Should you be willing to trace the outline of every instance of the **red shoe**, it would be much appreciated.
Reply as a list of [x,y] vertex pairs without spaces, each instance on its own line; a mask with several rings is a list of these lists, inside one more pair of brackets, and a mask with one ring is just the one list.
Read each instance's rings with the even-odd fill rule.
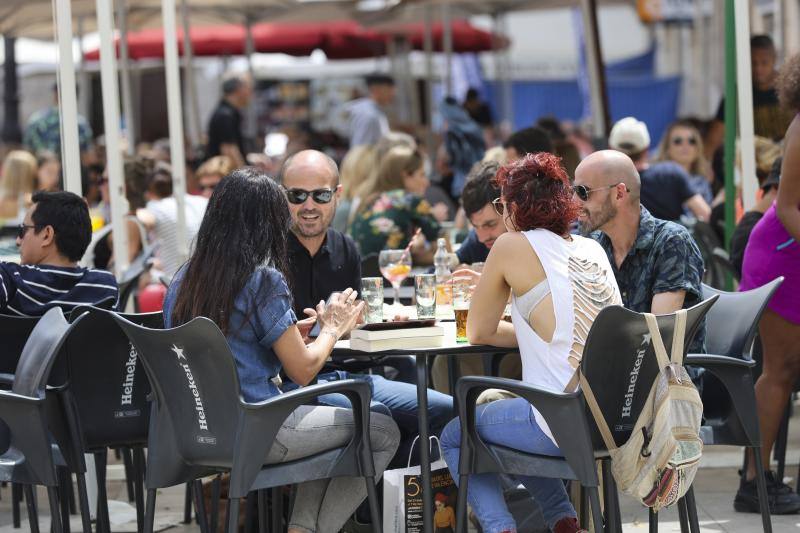
[[564,517],[557,522],[554,527],[552,531],[554,533],[588,533],[588,530],[581,528],[576,518],[574,517]]

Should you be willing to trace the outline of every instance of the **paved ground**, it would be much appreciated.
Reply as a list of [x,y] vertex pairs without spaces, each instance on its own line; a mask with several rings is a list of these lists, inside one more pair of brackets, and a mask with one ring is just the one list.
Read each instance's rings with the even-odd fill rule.
[[[701,469],[695,481],[695,488],[701,529],[703,533],[714,532],[749,533],[762,531],[760,515],[735,513],[732,506],[733,497],[738,486],[737,470],[741,463],[742,453],[740,449],[731,447],[706,448]],[[109,478],[108,489],[111,506],[112,530],[116,532],[136,532],[135,510],[127,501],[122,465],[113,463],[109,468]],[[167,530],[171,533],[193,533],[200,530],[194,525],[181,525],[184,493],[182,486],[159,491],[157,502],[157,515],[156,530]],[[621,498],[624,532],[648,532],[647,510],[623,495]],[[789,451],[786,481],[792,485],[796,483],[797,467],[800,456],[800,414],[794,416],[790,425]],[[10,488],[3,488],[0,492],[0,533],[7,533],[29,530],[24,504],[22,510],[22,530],[12,529]],[[773,528],[776,533],[783,532],[800,531],[800,515],[773,517]],[[677,511],[671,509],[660,512],[660,532],[679,531]],[[41,489],[38,494],[41,510],[41,532],[49,531],[49,522],[46,493]],[[80,517],[74,516],[72,520],[72,531],[80,531]]]

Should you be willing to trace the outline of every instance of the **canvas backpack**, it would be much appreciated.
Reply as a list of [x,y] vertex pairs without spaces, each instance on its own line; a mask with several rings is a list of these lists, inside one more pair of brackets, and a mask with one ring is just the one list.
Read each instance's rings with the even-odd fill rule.
[[699,436],[703,406],[698,392],[682,364],[686,321],[686,310],[680,310],[676,314],[671,356],[669,360],[654,314],[644,313],[658,363],[659,373],[628,440],[618,448],[588,381],[579,373],[579,380],[587,403],[611,457],[612,474],[620,490],[656,511],[673,504],[688,491],[696,474],[702,452],[702,441]]

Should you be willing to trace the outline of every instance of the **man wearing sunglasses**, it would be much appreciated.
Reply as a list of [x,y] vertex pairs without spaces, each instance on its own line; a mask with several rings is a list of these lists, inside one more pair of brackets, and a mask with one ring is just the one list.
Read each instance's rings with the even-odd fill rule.
[[67,313],[77,306],[102,304],[106,307],[114,307],[118,297],[118,287],[112,273],[78,267],[77,263],[83,255],[91,239],[91,223],[87,205],[83,198],[68,192],[38,192],[32,198],[33,204],[25,215],[23,223],[19,226],[16,242],[20,252],[21,264],[0,261],[0,313],[22,316],[42,316],[50,307],[59,306]]
[[[280,169],[279,178],[286,192],[292,219],[292,229],[288,243],[294,305],[296,316],[309,315],[297,324],[305,338],[316,321],[314,307],[322,300],[326,300],[332,292],[340,292],[349,287],[360,291],[361,258],[352,239],[330,227],[341,190],[337,165],[330,157],[318,151],[306,150],[289,157]],[[417,393],[415,385],[399,381],[391,381],[377,375],[353,374],[343,371],[321,373],[318,377],[319,382],[350,378],[370,380],[373,391],[373,401],[383,405],[375,407],[393,417],[401,429],[403,441],[396,457],[407,461],[409,450],[417,429]],[[438,434],[452,416],[452,400],[449,396],[430,390],[428,394],[431,434]],[[350,407],[349,401],[342,395],[327,395],[319,400],[327,405]],[[295,384],[288,384],[285,389],[292,388]]]
[[656,218],[673,221],[679,221],[684,211],[684,205],[698,220],[709,221],[711,209],[701,195],[695,192],[691,185],[691,179],[687,172],[677,163],[666,161],[650,164],[648,153],[650,145],[650,136],[646,124],[632,117],[626,117],[617,122],[612,129],[609,139],[609,147],[628,155],[633,162],[640,177],[641,189],[641,202]]
[[[702,300],[701,284],[704,267],[700,251],[686,228],[676,223],[655,218],[640,202],[640,187],[639,174],[631,159],[623,153],[613,150],[594,152],[581,162],[576,169],[574,186],[575,196],[581,206],[579,221],[581,233],[597,240],[606,251],[620,289],[624,306],[632,311],[665,314],[693,306]],[[701,327],[689,348],[690,353],[704,353],[705,328]]]

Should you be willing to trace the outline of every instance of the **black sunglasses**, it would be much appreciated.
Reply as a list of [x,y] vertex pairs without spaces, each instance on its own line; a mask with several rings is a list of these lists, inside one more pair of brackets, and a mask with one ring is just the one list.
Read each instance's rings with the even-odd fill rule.
[[583,201],[587,201],[591,193],[598,191],[611,189],[617,186],[617,184],[610,185],[593,189],[589,189],[584,185],[577,185],[573,187],[573,192],[577,195],[579,199]]
[[311,191],[304,190],[304,189],[293,188],[291,189],[286,189],[286,193],[288,201],[293,204],[303,204],[310,194],[315,203],[320,204],[328,204],[332,199],[334,194],[334,190],[328,188],[318,189]]
[[672,140],[672,144],[678,146],[683,145],[684,141],[688,142],[689,145],[694,146],[697,144],[697,140],[695,137],[691,136],[687,138],[682,137],[678,136],[679,137],[674,137]]
[[18,230],[17,234],[17,238],[22,239],[24,239],[26,233],[28,229],[35,229],[39,227],[40,226],[34,225],[27,225],[23,223],[24,224],[19,224],[17,228]]

